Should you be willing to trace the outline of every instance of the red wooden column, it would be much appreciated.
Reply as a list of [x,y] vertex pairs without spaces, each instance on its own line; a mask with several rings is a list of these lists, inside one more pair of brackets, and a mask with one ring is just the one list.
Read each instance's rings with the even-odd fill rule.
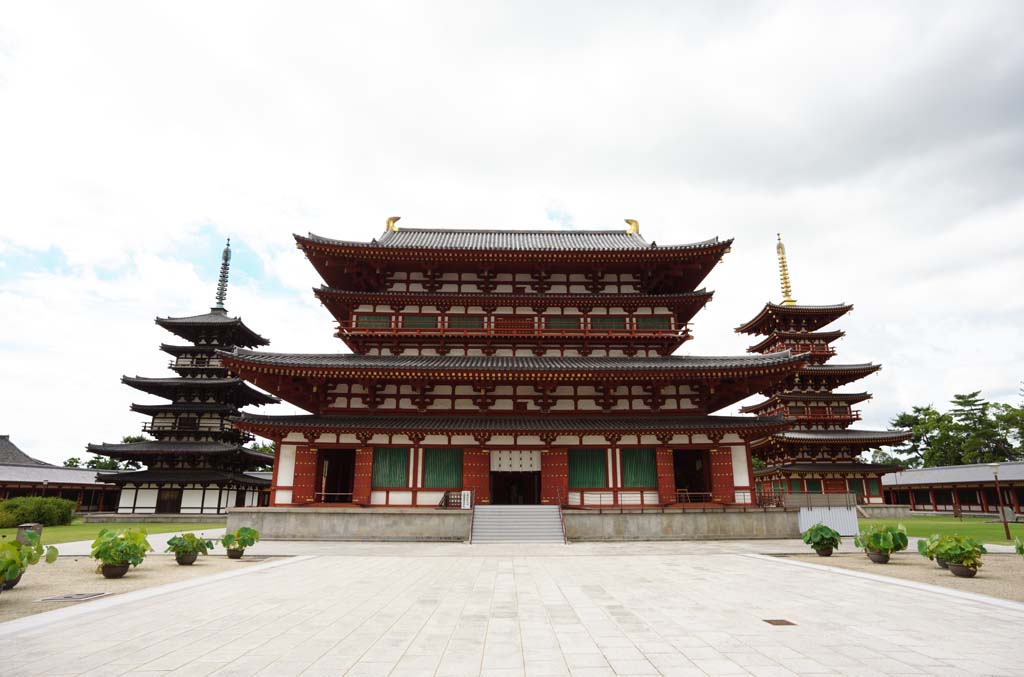
[[489,454],[486,450],[478,449],[468,449],[463,452],[463,490],[475,490],[475,499],[478,504],[490,504],[490,459]]
[[676,493],[673,451],[666,447],[658,447],[656,451],[656,461],[657,483],[659,502],[664,505],[675,503],[677,499]]
[[711,478],[711,487],[712,499],[716,502],[734,504],[735,494],[734,481],[732,467],[732,456],[730,448],[720,448],[715,440],[715,446],[710,450]]
[[294,475],[292,491],[292,502],[299,505],[313,502],[315,489],[315,478],[317,466],[317,449],[307,446],[297,446],[295,452]]
[[566,502],[568,494],[568,451],[564,448],[549,449],[541,453],[541,504],[557,505],[560,497],[563,504]]
[[354,469],[353,488],[353,504],[362,505],[370,505],[370,499],[373,463],[373,451],[371,447],[363,447],[356,450]]

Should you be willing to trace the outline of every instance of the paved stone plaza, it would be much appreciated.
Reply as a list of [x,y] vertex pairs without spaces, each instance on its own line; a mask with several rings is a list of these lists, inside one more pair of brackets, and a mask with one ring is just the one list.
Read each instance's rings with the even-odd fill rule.
[[[1020,634],[1024,605],[989,603],[755,557],[749,553],[795,549],[792,543],[682,543],[546,546],[392,545],[264,542],[252,552],[270,554],[298,553],[294,559],[257,565],[208,583],[191,582],[170,591],[134,593],[0,626],[0,649],[7,674],[358,675],[738,675],[1021,674]],[[769,625],[764,619],[785,619],[796,625]]]

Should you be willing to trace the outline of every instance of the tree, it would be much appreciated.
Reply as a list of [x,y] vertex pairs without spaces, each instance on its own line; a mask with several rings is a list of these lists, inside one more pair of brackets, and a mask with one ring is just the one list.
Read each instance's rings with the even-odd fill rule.
[[64,461],[63,466],[70,468],[81,468],[81,462],[80,458],[76,457],[71,457]]
[[[71,457],[64,462],[64,467],[112,470],[137,470],[142,468],[142,464],[138,461],[132,460],[121,462],[109,457],[93,453],[93,457],[89,459],[83,464],[80,458],[76,457]],[[142,435],[130,435],[122,437],[121,443],[127,444],[151,441],[151,439]]]
[[246,446],[247,449],[258,452],[267,456],[267,462],[261,465],[257,466],[256,470],[271,470],[273,466],[273,461],[275,454],[275,448],[273,444],[268,442],[259,442],[255,441]]

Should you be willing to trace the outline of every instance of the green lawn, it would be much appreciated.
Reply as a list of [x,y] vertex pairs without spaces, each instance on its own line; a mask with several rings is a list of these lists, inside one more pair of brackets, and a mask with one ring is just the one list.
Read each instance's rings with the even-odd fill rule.
[[[141,528],[146,530],[148,534],[179,532],[198,532],[204,530],[224,528],[224,524],[206,523],[147,523],[137,522],[95,523],[85,524],[79,519],[74,519],[71,525],[63,526],[44,527],[42,540],[43,544],[54,544],[95,539],[101,529]],[[0,535],[14,539],[17,529],[0,529]]]
[[[945,516],[916,516],[900,520],[884,519],[860,520],[860,525],[873,524],[879,526],[902,524],[906,527],[908,536],[927,537],[933,534],[957,534],[991,544],[1009,544],[1013,541],[1006,541],[1002,523],[989,518],[969,517],[961,519]],[[1016,524],[1010,523],[1011,535],[1024,540],[1024,524]]]

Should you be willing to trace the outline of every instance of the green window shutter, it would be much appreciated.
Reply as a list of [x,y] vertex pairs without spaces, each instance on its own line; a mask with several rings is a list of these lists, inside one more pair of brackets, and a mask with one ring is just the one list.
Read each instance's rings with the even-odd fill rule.
[[876,478],[871,478],[867,480],[868,487],[870,494],[876,496],[881,494],[880,481]]
[[667,316],[662,315],[658,316],[636,316],[636,326],[638,330],[667,330],[671,329],[671,319]]
[[435,315],[401,315],[402,328],[416,328],[433,329],[437,328],[439,318]]
[[579,317],[573,316],[546,316],[544,320],[545,326],[548,330],[579,330],[580,326],[580,322]]
[[797,479],[790,479],[789,484],[790,492],[796,492],[798,493],[803,492],[803,485],[801,480]]
[[863,483],[861,479],[853,478],[848,479],[848,485],[852,493],[859,497],[862,497],[864,493]]
[[355,316],[355,326],[358,328],[391,328],[391,316],[378,314],[374,315],[368,315],[360,314]]
[[656,457],[656,450],[652,448],[621,449],[622,486],[626,488],[652,488],[657,486]]
[[423,488],[461,489],[463,485],[463,450],[459,448],[439,447],[441,448],[425,448],[423,454]]
[[378,447],[373,450],[373,462],[371,486],[375,488],[395,488],[408,486],[408,465],[409,449],[402,447]]
[[595,330],[625,330],[625,316],[593,316],[591,319],[591,328]]
[[484,321],[483,316],[475,315],[448,315],[448,327],[455,329],[482,329]]
[[820,480],[816,479],[806,479],[807,489],[807,493],[822,493],[822,485]]
[[582,449],[570,449],[568,455],[569,488],[600,488],[607,487],[607,460],[605,448],[584,448]]

